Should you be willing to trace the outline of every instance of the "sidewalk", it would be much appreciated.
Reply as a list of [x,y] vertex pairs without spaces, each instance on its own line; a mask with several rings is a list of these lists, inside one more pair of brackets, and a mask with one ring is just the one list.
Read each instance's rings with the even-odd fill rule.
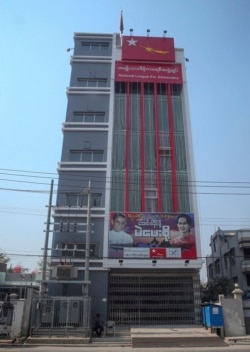
[[114,337],[96,339],[90,343],[88,339],[74,336],[68,337],[42,337],[37,339],[29,338],[26,342],[23,338],[13,341],[6,337],[0,339],[0,348],[5,347],[18,346],[23,345],[23,348],[34,346],[38,347],[47,346],[62,348],[68,346],[75,348],[79,347],[83,348],[87,347],[92,351],[116,351],[121,349],[124,352],[131,351],[136,352],[136,350],[141,352],[146,350],[162,352],[159,350],[168,348],[168,352],[170,352],[170,349],[177,350],[185,347],[185,351],[201,351],[209,347],[215,347],[220,350],[226,347],[231,350],[235,347],[244,349],[244,345],[250,351],[250,335],[236,337],[226,337],[223,339],[207,330],[202,327],[165,328],[161,327],[142,327],[144,328],[135,327],[130,329],[130,334],[127,338],[117,335]]

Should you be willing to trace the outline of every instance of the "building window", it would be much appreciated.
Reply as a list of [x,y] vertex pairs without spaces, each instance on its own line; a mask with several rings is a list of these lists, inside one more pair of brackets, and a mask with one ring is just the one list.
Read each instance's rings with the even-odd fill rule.
[[[87,194],[75,193],[69,193],[65,194],[65,200],[66,206],[77,207],[86,207],[88,203],[88,196]],[[100,193],[91,193],[91,206],[94,207],[101,207],[102,201],[102,194]]]
[[220,272],[220,261],[218,258],[215,262],[215,270],[216,274],[219,274]]
[[145,201],[146,211],[149,212],[156,212],[157,210],[157,189],[153,188],[146,188],[145,191]]
[[213,268],[213,264],[210,264],[208,268],[208,270],[209,278],[213,278],[214,276]]
[[238,283],[238,276],[234,276],[232,279],[234,283],[234,284]]
[[75,111],[73,114],[73,121],[76,122],[95,123],[100,123],[105,122],[105,112],[95,111]]
[[166,149],[161,149],[159,150],[160,160],[160,165],[161,171],[171,171],[171,149],[169,148],[164,148]]
[[250,248],[243,248],[244,259],[250,259]]
[[182,88],[182,85],[172,84],[171,87],[171,95],[174,96],[180,96]]
[[85,41],[81,43],[84,50],[84,51],[101,52],[107,52],[109,48],[109,42],[89,42]]
[[167,85],[164,83],[158,83],[157,86],[157,93],[158,95],[162,95],[166,96],[167,92]]
[[250,288],[250,274],[246,274],[247,287],[248,285]]
[[234,266],[236,261],[235,258],[235,248],[231,248],[230,252],[229,253],[229,261],[231,266]]
[[115,82],[115,93],[118,94],[125,94],[127,91],[127,86],[125,82]]
[[216,238],[217,237],[213,238],[212,243],[213,245],[213,249],[215,253],[216,251]]
[[69,156],[69,160],[75,162],[103,162],[104,155],[104,151],[102,150],[71,150]]
[[228,254],[227,252],[224,256],[224,266],[226,270],[228,267]]
[[144,83],[144,94],[147,95],[153,95],[154,93],[154,84],[152,83]]
[[72,257],[73,255],[74,248],[74,244],[69,243],[67,244],[63,244],[62,247],[62,257]]
[[134,83],[130,83],[130,93],[133,94],[140,94],[141,88],[140,90],[141,86],[140,83],[136,82],[132,82]]
[[77,81],[81,84],[78,84],[82,87],[107,87],[108,80],[106,79],[108,78],[77,78]]
[[[63,244],[59,245],[58,251],[62,252],[61,253],[61,256],[65,258],[65,257],[72,258],[72,257],[77,258],[85,258],[85,254],[86,244],[84,243],[61,243]],[[99,249],[100,247],[98,243],[90,243],[90,258],[96,258],[100,256],[99,253]]]

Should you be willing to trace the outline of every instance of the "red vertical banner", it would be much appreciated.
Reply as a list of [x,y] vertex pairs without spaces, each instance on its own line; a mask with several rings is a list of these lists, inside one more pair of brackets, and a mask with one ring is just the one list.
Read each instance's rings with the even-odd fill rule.
[[176,172],[176,157],[175,148],[174,129],[173,112],[172,101],[171,90],[171,86],[169,83],[167,86],[167,98],[168,106],[169,126],[170,139],[171,155],[171,159],[172,179],[172,187],[173,205],[173,209],[174,213],[179,211],[178,198],[177,177]]
[[145,127],[144,114],[144,83],[140,83],[140,111],[141,131],[141,209],[143,213],[145,210],[145,130],[144,125]]
[[157,94],[157,85],[158,84],[154,83],[154,107],[155,127],[155,134],[156,160],[156,167],[157,187],[157,211],[160,212],[162,211],[161,189],[160,170],[160,165],[159,146],[159,132],[158,113]]
[[126,85],[127,90],[126,99],[126,144],[125,149],[126,147],[125,154],[125,211],[128,211],[129,207],[129,162],[130,156],[129,158],[130,148],[130,84],[128,81]]

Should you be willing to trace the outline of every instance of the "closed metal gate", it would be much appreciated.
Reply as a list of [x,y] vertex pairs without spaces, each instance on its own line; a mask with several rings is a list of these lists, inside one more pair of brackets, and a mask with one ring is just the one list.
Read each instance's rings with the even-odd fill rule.
[[185,273],[156,271],[152,272],[133,272],[111,271],[109,278],[109,294],[108,319],[112,320],[121,325],[201,325],[200,296],[200,284],[199,275],[195,272]]
[[249,335],[250,335],[250,317],[245,317],[245,322],[246,334]]
[[12,303],[5,301],[4,302],[0,302],[0,336],[4,336],[8,337],[10,333],[13,317],[13,312],[14,308]]
[[80,335],[89,333],[90,329],[91,303],[91,298],[73,297],[45,297],[47,298],[35,297],[32,302],[31,327],[30,335],[36,335],[43,334],[46,332],[50,335]]

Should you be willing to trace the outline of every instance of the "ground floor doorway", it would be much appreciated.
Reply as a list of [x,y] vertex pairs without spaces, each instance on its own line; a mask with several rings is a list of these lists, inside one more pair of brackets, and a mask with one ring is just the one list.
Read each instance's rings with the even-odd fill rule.
[[108,319],[114,321],[119,325],[201,325],[200,287],[200,282],[199,273],[195,271],[186,272],[172,271],[134,271],[111,270],[109,276],[108,311]]

